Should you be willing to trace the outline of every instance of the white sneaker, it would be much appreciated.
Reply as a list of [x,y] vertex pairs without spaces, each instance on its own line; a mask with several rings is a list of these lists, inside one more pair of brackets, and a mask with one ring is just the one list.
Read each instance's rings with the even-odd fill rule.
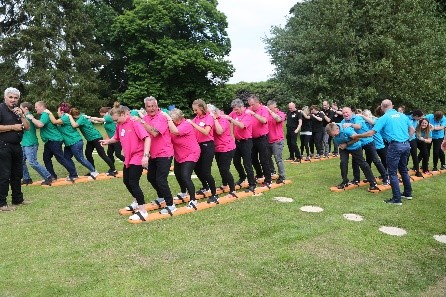
[[184,198],[188,196],[188,195],[189,194],[185,193],[179,192],[181,193],[178,193],[176,197],[173,197],[174,200],[183,200],[180,198]]
[[191,208],[196,209],[197,204],[198,206],[198,201],[194,200],[192,200],[187,204],[187,208]]
[[173,206],[166,206],[166,208],[162,209],[160,212],[160,214],[168,214],[172,215],[174,211],[175,212],[177,210],[175,205],[171,205]]
[[159,197],[157,198],[151,202],[152,204],[157,205],[159,206],[160,204],[165,202],[164,198],[159,198]]
[[135,221],[139,221],[140,220],[145,221],[147,219],[148,215],[148,213],[146,212],[141,212],[139,211],[129,217],[129,220]]
[[99,172],[95,171],[91,172],[90,173],[89,179],[90,177],[90,179],[94,179],[95,180],[98,175],[99,177]]
[[125,207],[125,210],[130,211],[134,211],[138,209],[138,203],[135,201],[133,201],[129,206]]

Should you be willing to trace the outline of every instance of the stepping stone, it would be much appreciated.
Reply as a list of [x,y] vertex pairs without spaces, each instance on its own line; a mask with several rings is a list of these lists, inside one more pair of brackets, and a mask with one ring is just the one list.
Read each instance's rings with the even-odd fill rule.
[[354,221],[358,222],[363,220],[363,217],[360,215],[354,214],[348,213],[350,214],[343,214],[343,217],[348,220],[353,221]]
[[434,235],[434,239],[441,243],[446,243],[446,235]]
[[316,213],[321,212],[324,210],[320,207],[314,206],[304,206],[300,208],[300,210],[305,212],[309,212]]
[[407,234],[407,233],[408,232],[401,228],[385,226],[383,226],[379,228],[379,231],[386,234],[396,236],[403,236]]
[[274,197],[273,200],[278,202],[285,203],[290,203],[294,201],[293,198],[283,197]]

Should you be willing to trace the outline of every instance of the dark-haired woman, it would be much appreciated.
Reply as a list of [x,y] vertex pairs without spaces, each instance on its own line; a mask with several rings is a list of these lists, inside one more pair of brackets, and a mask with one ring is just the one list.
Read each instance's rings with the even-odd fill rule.
[[432,171],[438,171],[438,160],[440,160],[441,165],[441,169],[446,169],[445,162],[445,155],[441,148],[441,144],[445,135],[444,130],[446,126],[446,119],[444,116],[442,111],[437,111],[433,114],[429,114],[424,117],[429,121],[431,126],[432,136],[432,145],[431,143],[433,154],[433,167]]
[[421,168],[424,174],[430,174],[428,167],[429,156],[429,152],[428,148],[432,141],[432,132],[430,128],[430,124],[427,119],[423,118],[419,122],[415,133],[417,141],[417,146],[420,152],[418,158],[422,160],[422,164]]

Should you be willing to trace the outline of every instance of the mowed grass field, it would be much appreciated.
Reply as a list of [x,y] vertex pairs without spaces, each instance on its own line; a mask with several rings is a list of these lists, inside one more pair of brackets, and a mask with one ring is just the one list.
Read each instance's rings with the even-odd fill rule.
[[[23,188],[25,197],[33,203],[14,212],[0,213],[0,246],[2,251],[0,265],[0,296],[430,296],[446,296],[446,245],[433,240],[435,234],[446,234],[446,174],[437,176],[413,183],[413,201],[403,201],[403,206],[386,205],[383,200],[391,197],[390,191],[374,194],[368,193],[365,187],[339,193],[331,193],[328,188],[340,182],[339,158],[308,164],[286,164],[287,178],[294,183],[266,192],[262,196],[244,198],[234,202],[189,214],[138,225],[129,224],[126,217],[118,215],[118,210],[132,201],[120,178],[56,187],[27,186]],[[408,235],[400,237],[383,234],[378,230],[382,225],[404,228]],[[143,175],[140,182],[148,202],[157,196]],[[322,213],[303,213],[300,208],[308,205],[323,207]],[[365,217],[361,223],[343,219],[345,213],[354,213]],[[173,195],[179,191],[175,176],[168,176]],[[278,196],[292,197],[293,203],[279,203],[272,200]],[[106,172],[105,162],[96,157],[96,164],[100,172]],[[212,169],[218,186],[221,182],[215,163]],[[60,177],[66,175],[66,171],[57,164],[57,172]],[[77,163],[80,176],[88,171]],[[31,168],[33,179],[39,179]],[[118,170],[123,165],[117,162]]]

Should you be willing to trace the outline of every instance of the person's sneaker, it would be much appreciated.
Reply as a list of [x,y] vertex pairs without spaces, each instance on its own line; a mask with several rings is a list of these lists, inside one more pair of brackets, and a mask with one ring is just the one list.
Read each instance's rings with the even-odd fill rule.
[[15,206],[5,205],[0,207],[0,211],[15,211],[16,209],[16,207]]
[[74,183],[78,178],[79,177],[73,177],[67,176],[66,181],[69,181]]
[[320,159],[321,158],[320,155],[316,154],[314,158],[315,159]]
[[303,158],[296,158],[295,157],[294,162],[301,163],[302,159]]
[[95,171],[94,171],[90,173],[90,177],[89,178],[96,180],[96,179],[99,175],[99,172]]
[[48,178],[41,182],[41,185],[44,186],[51,186],[51,185],[53,181],[51,177],[49,178]]
[[134,211],[138,209],[138,203],[135,201],[133,201],[130,205],[124,208],[125,210],[130,211]]
[[214,195],[210,197],[207,200],[207,202],[208,204],[213,203],[219,204],[219,199],[217,195]]
[[160,206],[161,204],[165,202],[164,198],[161,198],[159,197],[157,198],[151,202],[152,204]]
[[379,187],[378,188],[377,184],[374,184],[370,186],[368,190],[371,191],[381,191]]
[[390,186],[390,182],[387,178],[387,180],[385,180],[382,182],[382,186]]
[[196,195],[201,195],[206,196],[206,195],[210,190],[211,189],[202,188],[196,192]]
[[446,165],[442,165],[440,168],[440,170],[446,170]]
[[395,205],[402,205],[402,202],[392,198],[393,199],[384,200],[385,203]]
[[173,197],[174,200],[182,200],[189,195],[186,193],[179,192],[176,197]]
[[265,178],[264,177],[262,174],[262,176],[260,175],[256,175],[255,178],[256,182],[260,182],[258,181]]
[[135,221],[140,221],[138,220],[145,221],[147,219],[149,214],[146,212],[142,212],[138,211],[136,212],[128,218],[130,219],[128,220]]
[[196,200],[192,200],[187,204],[187,208],[190,208],[197,209],[198,201]]
[[260,185],[263,187],[266,187],[271,188],[271,182],[264,182]]
[[412,200],[413,199],[412,195],[408,195],[402,194],[401,197],[402,198],[409,200]]
[[349,182],[347,181],[343,181],[343,182],[338,185],[337,184],[337,189],[342,189],[346,188],[349,184]]
[[422,173],[429,175],[432,173],[428,170],[427,170]]
[[279,176],[280,177],[276,180],[276,184],[280,184],[285,183],[285,177]]
[[415,175],[417,177],[423,177],[423,174],[419,171],[417,171]]
[[360,181],[358,180],[352,180],[350,183],[350,184],[358,186],[360,185]]
[[363,183],[368,183],[369,181],[367,179],[363,179]]
[[329,158],[329,154],[328,153],[324,155],[324,158]]
[[245,190],[246,193],[251,192],[255,193],[253,192],[255,192],[255,188],[257,187],[254,186],[250,186],[246,189]]
[[92,175],[89,173],[87,173],[83,176],[88,177]]
[[311,156],[307,156],[305,159],[305,161],[311,161]]
[[174,211],[175,212],[177,210],[175,205],[171,205],[173,206],[166,206],[166,208],[162,209],[159,213],[164,215],[168,214],[172,215]]
[[32,179],[24,179],[21,181],[21,185],[28,185],[33,183]]
[[113,176],[113,177],[117,176],[118,172],[117,170],[108,170],[106,174],[108,176]]
[[438,169],[439,168],[435,167],[431,170],[434,171],[438,171]]
[[28,205],[32,203],[33,202],[26,200],[21,201],[23,202],[17,203],[12,203],[13,206],[17,206]]

